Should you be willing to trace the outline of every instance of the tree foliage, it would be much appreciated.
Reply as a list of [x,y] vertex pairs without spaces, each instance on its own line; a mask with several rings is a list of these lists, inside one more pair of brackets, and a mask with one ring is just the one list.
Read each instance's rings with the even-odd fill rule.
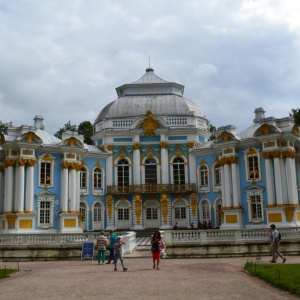
[[300,126],[300,108],[296,108],[298,109],[292,109],[290,113],[289,114],[290,117],[292,118],[293,122],[299,126]]
[[87,144],[92,145],[93,143],[91,137],[93,134],[93,126],[91,122],[87,121],[82,121],[78,126],[78,132],[79,134],[84,136],[84,142]]
[[91,137],[93,134],[93,126],[91,122],[89,121],[85,121],[81,122],[78,126],[74,124],[71,124],[71,121],[68,121],[67,123],[54,134],[54,136],[60,139],[62,139],[62,134],[67,131],[78,131],[78,135],[79,134],[84,136],[84,143],[91,145],[93,144]]
[[211,141],[215,139],[216,138],[215,134],[216,130],[216,127],[211,124],[210,125],[210,130],[211,134],[210,139]]
[[9,125],[11,124],[9,123],[3,123],[1,120],[0,123],[0,134],[7,134],[7,130]]
[[67,131],[73,131],[73,132],[77,130],[77,125],[73,124],[71,124],[71,121],[69,121],[62,127],[64,128],[60,128],[54,135],[56,137],[60,139],[62,139],[62,134]]

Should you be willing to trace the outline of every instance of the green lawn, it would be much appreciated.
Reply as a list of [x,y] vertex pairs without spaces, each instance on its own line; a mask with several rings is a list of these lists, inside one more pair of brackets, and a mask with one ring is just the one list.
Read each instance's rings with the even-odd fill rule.
[[0,271],[0,279],[7,277],[9,277],[9,275],[13,273],[18,271],[19,270],[9,269],[4,268],[6,267],[2,268],[1,266]]
[[259,278],[264,280],[269,283],[281,289],[297,295],[300,297],[300,264],[258,264],[251,262],[247,262],[244,267],[248,271],[250,275],[259,277]]

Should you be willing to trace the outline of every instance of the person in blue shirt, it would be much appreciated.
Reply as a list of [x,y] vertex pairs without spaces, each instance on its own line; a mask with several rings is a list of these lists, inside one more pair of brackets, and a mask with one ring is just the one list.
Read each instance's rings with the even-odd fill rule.
[[114,249],[114,245],[117,239],[117,235],[115,234],[113,229],[111,229],[110,232],[110,240],[109,247],[108,247],[110,252],[108,262],[107,260],[106,264],[110,264],[112,260],[114,262],[115,262]]

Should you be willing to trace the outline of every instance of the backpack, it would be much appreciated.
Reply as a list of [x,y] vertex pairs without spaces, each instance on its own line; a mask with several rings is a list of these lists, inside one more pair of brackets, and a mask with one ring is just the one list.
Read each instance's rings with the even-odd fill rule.
[[278,236],[278,241],[282,240],[281,239],[281,233],[279,231]]

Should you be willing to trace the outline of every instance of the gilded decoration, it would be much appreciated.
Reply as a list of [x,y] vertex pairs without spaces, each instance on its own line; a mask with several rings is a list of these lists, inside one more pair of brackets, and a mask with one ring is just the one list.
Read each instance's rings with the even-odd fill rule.
[[31,143],[34,139],[38,141],[39,142],[41,142],[41,140],[35,133],[31,132],[28,132],[24,134],[23,133],[22,137],[26,137],[25,138],[28,143]]
[[178,151],[178,152],[175,153],[176,158],[177,157],[181,157],[182,155],[182,153]]
[[223,154],[228,154],[233,153],[233,149],[231,148],[226,148],[223,152],[225,153]]
[[22,229],[32,229],[33,227],[33,220],[31,219],[24,220],[26,219],[22,220],[19,220],[19,228]]
[[288,144],[287,141],[282,141],[281,143],[281,147],[287,147]]
[[119,200],[124,201],[128,200],[127,199],[125,196],[121,196],[119,199]]
[[153,115],[151,110],[148,110],[147,113],[147,117],[144,118],[142,126],[145,131],[145,136],[146,136],[150,137],[155,135],[155,130],[157,129],[158,125],[158,121],[153,118]]
[[275,158],[280,158],[281,154],[281,151],[279,150],[273,150],[272,152],[271,150],[272,157]]
[[163,149],[168,149],[168,143],[165,141],[161,141],[160,144],[160,148]]
[[232,156],[228,157],[229,162],[232,164],[237,164],[238,162],[238,157],[236,156]]
[[113,144],[109,144],[106,146],[107,150],[108,151],[112,151],[114,146]]
[[11,155],[13,156],[17,156],[18,154],[18,150],[11,150]]
[[140,150],[141,146],[141,144],[139,143],[134,143],[133,146],[133,150]]
[[27,160],[28,159],[23,158],[19,158],[18,161],[18,165],[20,166],[24,166],[26,164]]
[[168,210],[168,198],[167,194],[162,194],[161,197],[161,212],[162,210],[164,224],[168,223],[167,222]]
[[294,147],[294,144],[291,140],[289,143],[290,147]]
[[71,153],[68,153],[67,155],[66,153],[66,157],[69,159],[74,159],[75,158],[75,154]]
[[12,159],[5,159],[4,164],[6,168],[8,167],[12,167],[16,164],[16,160]]
[[222,138],[224,141],[228,141],[230,137],[234,139],[234,138],[233,134],[232,134],[228,132],[225,131],[221,133],[217,138],[217,139],[219,142]]
[[123,154],[120,154],[120,158],[122,159],[126,158],[126,154],[125,153],[121,153]]
[[196,193],[192,193],[190,197],[191,201],[192,216],[195,217],[197,208],[197,197]]
[[74,137],[71,137],[63,141],[63,143],[64,145],[69,144],[70,147],[74,147],[75,146],[79,147],[83,147],[83,143],[81,141]]
[[265,152],[262,152],[262,154],[265,160],[266,159],[271,159],[272,157],[272,156],[271,152],[267,151],[263,151]]
[[217,211],[219,212],[219,215],[222,221],[224,221],[224,212],[221,210]]
[[105,150],[104,145],[100,145],[102,146],[99,146],[99,148],[102,152],[103,151]]
[[140,224],[141,212],[141,206],[142,202],[141,197],[138,193],[136,196],[135,194],[135,198],[134,203],[135,201],[135,206],[136,220],[137,224]]
[[291,149],[287,150],[286,150],[282,152],[283,157],[285,158],[289,158],[294,159],[296,155],[296,151]]
[[43,155],[42,160],[45,161],[49,162],[53,162],[53,158],[48,154],[44,154],[46,155]]
[[78,216],[78,223],[81,225],[83,217],[83,215],[81,212]]
[[246,156],[256,155],[257,153],[257,152],[254,148],[250,147],[246,152]]
[[[133,151],[125,146],[121,146],[119,147],[113,151],[114,153],[113,161],[115,161],[119,158],[124,159],[128,157],[132,162],[133,160],[132,155],[130,153]],[[112,165],[116,166],[118,165],[114,164]]]
[[207,164],[203,158],[199,164],[201,166],[202,165],[206,165]]
[[153,158],[154,157],[154,153],[148,152],[150,153],[147,153],[146,157],[149,158]]
[[187,144],[189,149],[191,149],[195,147],[195,142],[188,142]]
[[4,172],[4,166],[0,166],[0,173]]
[[7,214],[6,217],[8,223],[9,229],[13,229],[14,226],[17,218],[18,217],[14,214]]
[[112,195],[107,195],[106,197],[108,209],[108,215],[110,221],[112,218],[113,203],[113,199]]
[[297,124],[295,124],[292,129],[292,133],[297,134],[299,134],[299,128]]
[[76,226],[76,219],[64,219],[64,227],[71,228],[77,227]]
[[265,148],[275,147],[275,142],[267,141],[269,142],[267,142],[264,144]]
[[102,166],[100,162],[97,162],[95,165],[95,167],[102,168]]
[[29,149],[25,149],[27,150],[23,150],[23,154],[28,155],[33,155],[33,151]]
[[261,135],[267,135],[271,133],[271,131],[273,131],[278,132],[277,128],[275,126],[266,124],[264,124],[255,131],[254,136]]
[[285,207],[285,215],[289,223],[291,223],[295,212],[295,207]]

